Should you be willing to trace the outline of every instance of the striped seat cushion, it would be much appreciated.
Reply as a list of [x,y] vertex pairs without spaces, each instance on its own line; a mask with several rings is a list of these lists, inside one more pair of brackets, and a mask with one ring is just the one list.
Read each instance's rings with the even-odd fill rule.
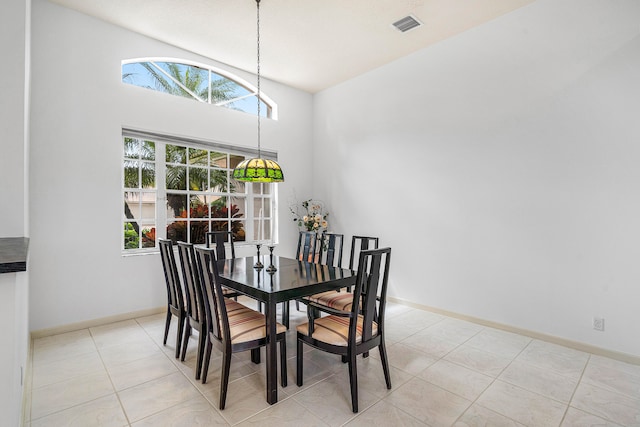
[[342,311],[350,311],[353,300],[353,293],[348,292],[344,291],[328,291],[310,296],[303,299],[312,302]]
[[[319,318],[314,321],[314,331],[311,338],[333,345],[340,346],[347,346],[348,331],[350,318],[348,318],[330,315],[325,317]],[[362,333],[363,315],[358,315],[358,324],[356,330],[356,344],[362,343]],[[309,335],[309,324],[305,323],[297,326],[297,331],[304,335]],[[378,330],[377,323],[373,321],[372,326],[372,332],[373,336],[377,335]]]
[[[266,337],[265,317],[262,313],[258,312],[232,300],[225,299],[229,323],[231,339],[232,344],[242,343]],[[277,322],[276,328],[278,334],[286,332],[286,327]]]
[[225,303],[228,316],[232,316],[234,311],[247,309],[248,308],[244,305],[236,301],[231,299],[225,298]]

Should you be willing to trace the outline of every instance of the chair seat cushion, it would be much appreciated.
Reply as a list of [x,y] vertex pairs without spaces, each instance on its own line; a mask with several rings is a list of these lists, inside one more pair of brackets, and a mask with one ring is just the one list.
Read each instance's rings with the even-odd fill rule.
[[[314,321],[314,331],[311,338],[333,345],[340,346],[347,346],[348,331],[350,319],[348,318],[331,315],[319,318]],[[356,330],[356,344],[362,343],[362,334],[363,316],[359,315]],[[302,334],[308,336],[309,334],[309,324],[305,323],[297,326],[297,331]],[[375,336],[378,332],[378,327],[376,322],[372,322],[372,335]]]
[[303,298],[305,300],[336,309],[343,311],[351,311],[354,296],[353,293],[344,291],[327,291],[322,293],[316,294]]
[[[266,328],[265,317],[262,313],[258,312],[232,300],[225,299],[229,323],[232,344],[236,344],[255,340],[266,337]],[[277,334],[286,332],[286,327],[278,322],[276,325]]]
[[244,305],[234,300],[227,298],[225,298],[225,303],[228,316],[232,316],[235,311],[247,309],[248,308]]

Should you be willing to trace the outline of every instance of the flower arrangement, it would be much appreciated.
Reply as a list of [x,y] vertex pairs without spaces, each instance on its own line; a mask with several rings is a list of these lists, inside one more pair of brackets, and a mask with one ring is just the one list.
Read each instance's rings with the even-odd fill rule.
[[322,202],[309,199],[302,202],[300,206],[290,207],[290,210],[293,216],[293,221],[297,223],[298,227],[302,230],[320,232],[327,229],[328,225],[327,219],[330,213],[324,211]]

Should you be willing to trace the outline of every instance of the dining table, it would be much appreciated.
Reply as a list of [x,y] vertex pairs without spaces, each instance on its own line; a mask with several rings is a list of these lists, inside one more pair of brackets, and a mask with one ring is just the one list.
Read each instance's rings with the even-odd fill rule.
[[[262,255],[222,260],[218,260],[218,273],[222,285],[235,290],[252,298],[264,303],[267,340],[266,353],[266,384],[267,394],[266,399],[269,404],[274,404],[278,402],[277,377],[277,367],[276,312],[277,304],[322,292],[355,285],[356,279],[356,272],[349,269],[320,264],[274,255]],[[262,267],[257,266],[259,260]]]

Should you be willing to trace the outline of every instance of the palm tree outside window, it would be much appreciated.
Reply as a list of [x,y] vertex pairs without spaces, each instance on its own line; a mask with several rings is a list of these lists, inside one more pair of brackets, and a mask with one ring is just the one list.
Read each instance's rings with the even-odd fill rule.
[[[151,58],[122,61],[122,82],[128,84],[187,98],[200,102],[207,103],[253,114],[257,114],[257,88],[240,78],[215,68],[182,60],[177,61]],[[261,106],[261,116],[268,118],[275,118],[274,110],[275,104],[263,94],[260,98]]]

